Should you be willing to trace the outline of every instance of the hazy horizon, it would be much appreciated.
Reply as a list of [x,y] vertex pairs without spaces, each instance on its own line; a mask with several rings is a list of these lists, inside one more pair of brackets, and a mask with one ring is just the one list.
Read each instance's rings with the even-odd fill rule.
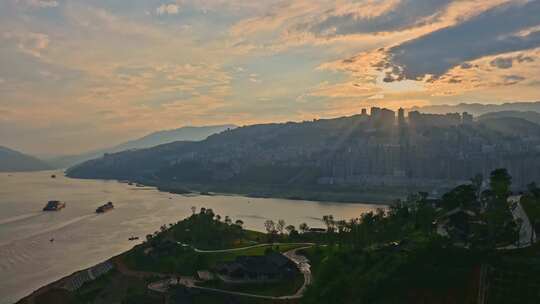
[[0,144],[32,154],[71,154],[103,148],[159,130],[176,128],[186,125],[246,124],[305,120],[356,114],[364,107],[378,106],[391,108],[471,102],[500,104],[505,102],[540,101],[540,0],[506,0],[461,1],[439,0],[337,1],[295,0],[291,1],[185,0],[84,1],[80,0],[5,0],[0,3]]

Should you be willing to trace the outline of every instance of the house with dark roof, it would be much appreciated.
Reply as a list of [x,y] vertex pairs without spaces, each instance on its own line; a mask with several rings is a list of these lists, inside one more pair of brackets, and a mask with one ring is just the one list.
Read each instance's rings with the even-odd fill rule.
[[440,235],[452,237],[451,238],[456,242],[460,244],[467,244],[473,236],[473,225],[484,225],[486,224],[479,219],[479,215],[474,211],[458,207],[447,212],[440,217],[436,222],[437,226],[437,230]]
[[271,252],[263,256],[239,256],[233,261],[220,264],[216,267],[216,271],[219,277],[224,281],[233,283],[236,282],[267,282],[280,280],[286,278],[291,278],[298,270],[294,263],[282,254],[275,252]]

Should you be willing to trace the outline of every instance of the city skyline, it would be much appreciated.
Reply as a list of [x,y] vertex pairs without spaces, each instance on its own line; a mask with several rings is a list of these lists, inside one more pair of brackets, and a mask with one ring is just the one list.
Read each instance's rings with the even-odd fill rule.
[[36,154],[70,154],[104,147],[158,130],[175,128],[186,125],[247,124],[331,117],[356,114],[364,107],[407,108],[424,105],[453,104],[464,102],[495,103],[540,100],[540,7],[540,1],[517,0],[455,1],[368,1],[266,1],[262,2],[210,0],[152,1],[8,0],[0,2],[0,144]]

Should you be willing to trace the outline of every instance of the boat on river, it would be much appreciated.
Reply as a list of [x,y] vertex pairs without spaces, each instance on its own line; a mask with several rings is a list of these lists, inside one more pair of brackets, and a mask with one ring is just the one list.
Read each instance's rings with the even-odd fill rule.
[[109,202],[101,206],[96,209],[96,213],[104,213],[109,211],[113,209],[114,207],[113,203],[111,202]]
[[52,201],[48,201],[47,205],[43,208],[43,211],[58,211],[64,208],[65,208],[66,204],[63,202],[56,200],[50,200]]

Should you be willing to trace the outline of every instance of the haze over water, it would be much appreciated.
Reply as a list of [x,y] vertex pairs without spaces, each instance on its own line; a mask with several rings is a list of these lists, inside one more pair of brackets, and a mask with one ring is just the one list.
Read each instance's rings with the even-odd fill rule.
[[[287,223],[297,225],[305,221],[312,227],[322,227],[321,217],[331,213],[336,219],[357,217],[364,212],[372,210],[379,206],[362,204],[326,203],[231,196],[185,196],[160,192],[152,188],[140,188],[113,181],[81,180],[65,178],[61,172],[38,172],[34,173],[0,173],[0,304],[12,303],[40,287],[78,270],[91,266],[129,249],[137,243],[127,240],[132,236],[138,236],[142,241],[146,234],[156,231],[161,225],[175,222],[190,214],[192,206],[212,208],[217,214],[243,220],[247,228],[263,231],[265,219],[284,219]],[[68,207],[58,212],[41,212],[46,202],[54,199],[65,201]],[[116,208],[112,211],[98,216],[94,209],[108,201],[113,201]],[[57,175],[56,179],[49,178],[53,173]]]

